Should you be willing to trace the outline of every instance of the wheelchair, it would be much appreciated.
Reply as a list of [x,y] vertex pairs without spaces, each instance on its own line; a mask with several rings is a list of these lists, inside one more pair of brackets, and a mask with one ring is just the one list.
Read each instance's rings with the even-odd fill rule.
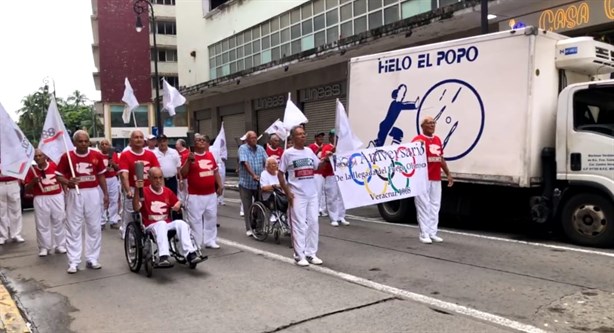
[[[147,277],[151,277],[155,268],[170,268],[174,266],[158,266],[159,260],[158,248],[155,235],[153,230],[146,230],[142,222],[140,213],[136,211],[133,215],[133,220],[126,225],[124,244],[125,255],[130,270],[135,273],[139,273],[142,266],[144,266]],[[196,269],[197,263],[193,264],[188,262],[187,258],[180,254],[181,245],[175,230],[169,230],[168,235],[170,256],[179,264],[187,264],[190,269]],[[203,261],[207,260],[207,256],[203,255],[200,246],[197,246],[193,235],[190,235],[192,243],[196,249],[196,255],[200,257]]]
[[[250,207],[248,211],[248,218],[253,236],[257,241],[265,241],[269,235],[273,235],[275,242],[280,245],[282,234],[290,235],[290,228],[287,220],[287,216],[286,212],[288,208],[288,203],[286,195],[279,189],[275,188],[268,200],[262,200],[262,192],[260,189],[258,195],[259,200],[255,201]],[[269,220],[273,212],[276,216],[276,221],[272,222]]]

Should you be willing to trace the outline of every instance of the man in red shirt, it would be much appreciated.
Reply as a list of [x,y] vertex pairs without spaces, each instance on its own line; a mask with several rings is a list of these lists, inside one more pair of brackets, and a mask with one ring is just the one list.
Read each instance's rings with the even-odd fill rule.
[[21,235],[22,227],[21,198],[21,191],[18,178],[2,175],[1,170],[0,171],[0,245],[4,245],[7,240],[13,239],[15,241],[20,243],[25,241]]
[[[324,178],[320,171],[316,171],[314,177],[318,191],[319,215],[322,216],[327,216],[326,201],[324,191]],[[314,139],[315,139],[314,143],[310,144],[309,147],[316,155],[320,160],[323,156],[322,153],[322,149],[324,146],[323,142],[325,134],[324,132],[320,132],[315,135]]]
[[119,170],[119,158],[117,153],[113,149],[108,139],[103,139],[100,143],[100,148],[103,158],[103,162],[107,170],[105,174],[109,196],[109,208],[103,211],[102,220],[102,228],[109,222],[111,229],[118,229],[120,224],[121,218],[119,214],[119,201],[120,187],[116,172]]
[[278,163],[284,151],[280,146],[280,141],[279,137],[275,134],[271,134],[269,141],[266,145],[266,146],[265,150],[268,157],[275,156],[275,158],[276,156]]
[[[109,201],[105,175],[106,169],[103,162],[103,156],[97,151],[89,149],[90,141],[88,133],[82,130],[74,132],[73,139],[76,149],[63,154],[59,161],[56,173],[58,181],[69,188],[66,197],[66,205],[67,249],[69,264],[68,273],[73,274],[77,272],[81,259],[83,244],[83,229],[85,225],[85,246],[86,268],[98,269],[102,268],[98,261],[101,247],[100,206],[108,207]],[[100,198],[99,185],[103,193],[103,198]]]
[[125,235],[125,225],[132,220],[132,215],[133,211],[132,204],[132,199],[134,195],[134,190],[136,178],[135,167],[136,162],[141,162],[144,166],[144,186],[149,186],[148,173],[149,168],[154,167],[160,167],[159,161],[153,152],[144,148],[144,138],[143,133],[139,130],[133,130],[130,136],[130,148],[125,150],[120,156],[119,161],[119,173],[121,182],[121,186],[125,197],[122,218],[122,225],[119,227],[122,240]]
[[[337,227],[340,222],[343,226],[351,224],[345,220],[345,210],[341,196],[331,163],[325,163],[321,173],[324,178],[324,189],[326,200],[326,206],[331,223],[332,226]],[[334,146],[336,134],[335,129],[331,129],[329,132],[329,143],[324,145],[321,151],[322,156],[327,156],[328,152],[335,153],[335,146]]]
[[35,215],[35,220],[37,235],[37,240],[39,251],[39,257],[45,257],[55,246],[55,252],[61,254],[66,253],[66,234],[64,222],[65,216],[65,202],[62,187],[56,177],[56,164],[47,160],[47,158],[40,149],[35,149],[34,161],[38,164],[36,170],[32,167],[28,172],[24,181],[25,185],[25,191],[33,194],[34,198],[33,202]]
[[136,188],[143,188],[143,201],[142,206],[140,201],[139,192],[135,190],[132,204],[135,209],[140,211],[143,224],[147,230],[152,230],[155,235],[158,248],[159,258],[158,267],[168,267],[173,266],[169,260],[169,248],[168,231],[172,230],[176,230],[176,234],[181,244],[180,254],[184,256],[190,264],[200,263],[203,259],[196,254],[196,249],[191,241],[189,225],[182,220],[177,220],[171,221],[170,216],[170,210],[178,212],[181,207],[181,203],[173,192],[168,188],[162,185],[164,180],[161,169],[157,167],[151,167],[148,172],[149,186],[144,187],[144,181],[136,181]]
[[423,194],[415,197],[415,202],[420,230],[419,240],[423,243],[429,244],[433,242],[441,242],[444,240],[437,235],[439,218],[439,211],[441,203],[441,170],[443,170],[447,176],[448,187],[452,186],[454,181],[450,173],[443,155],[443,146],[439,137],[434,135],[436,122],[432,117],[426,116],[421,123],[422,133],[414,138],[412,142],[419,141],[423,141],[427,156],[428,178],[427,191]]
[[220,247],[217,243],[217,195],[221,195],[223,188],[216,161],[212,153],[208,151],[210,141],[208,137],[200,134],[195,134],[194,139],[194,152],[189,154],[187,158],[182,163],[181,173],[187,181],[188,193],[186,206],[189,222],[197,244],[204,247],[216,249]]

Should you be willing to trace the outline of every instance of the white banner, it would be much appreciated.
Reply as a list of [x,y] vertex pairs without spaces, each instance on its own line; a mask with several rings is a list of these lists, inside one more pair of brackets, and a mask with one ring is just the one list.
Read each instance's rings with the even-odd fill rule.
[[335,164],[334,171],[344,203],[346,209],[376,204],[415,196],[425,192],[428,179],[426,153],[423,142],[416,142],[359,150],[334,156]]

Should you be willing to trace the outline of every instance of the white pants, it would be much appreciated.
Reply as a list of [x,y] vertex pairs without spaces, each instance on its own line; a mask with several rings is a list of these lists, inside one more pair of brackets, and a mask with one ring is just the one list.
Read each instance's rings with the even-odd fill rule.
[[41,195],[35,197],[33,203],[35,214],[35,218],[37,238],[37,242],[39,249],[45,249],[50,250],[56,247],[66,247],[66,227],[64,223],[65,217],[65,206],[64,193],[52,195]]
[[175,220],[169,223],[162,221],[154,223],[146,227],[146,230],[152,230],[156,236],[156,241],[157,243],[159,256],[170,256],[168,235],[168,231],[172,230],[176,230],[176,234],[181,244],[180,254],[185,257],[188,254],[196,251],[191,241],[190,232],[190,228],[188,224],[182,220]]
[[[109,207],[105,210],[103,205],[102,208],[102,215],[101,224],[104,225],[107,223],[115,224],[121,220],[119,213],[119,207],[120,185],[117,177],[109,177],[111,178],[106,178],[108,194],[109,196]],[[102,190],[100,190],[101,196],[102,198]]]
[[290,215],[289,218],[291,229],[295,256],[300,259],[303,259],[307,256],[315,256],[318,250],[319,233],[318,214],[318,195],[310,198],[299,197],[295,197],[292,205],[289,210]]
[[7,240],[17,236],[21,236],[22,226],[21,201],[21,190],[18,181],[11,181],[7,182],[0,182],[0,239]]
[[320,174],[314,174],[314,178],[316,182],[316,186],[318,194],[318,211],[321,212],[326,212],[326,200],[324,190],[324,177]]
[[[223,185],[225,184],[226,174],[226,170],[225,163],[220,163],[218,166],[219,174],[221,178],[221,181]],[[223,204],[224,202],[224,190],[221,195],[217,198],[219,204]]]
[[441,203],[441,181],[428,181],[427,186],[427,191],[423,194],[415,197],[415,204],[417,212],[417,215],[421,236],[436,236],[438,229],[439,215],[439,211]]
[[217,200],[215,192],[214,194],[204,195],[199,195],[189,194],[187,200],[187,208],[189,223],[192,229],[196,243],[200,246],[206,246],[218,243],[217,242]]
[[345,209],[339,188],[335,177],[334,175],[325,177],[325,184],[324,184],[326,199],[326,205],[331,222],[337,222],[345,218]]
[[67,245],[67,253],[69,262],[69,266],[76,266],[80,264],[83,244],[83,229],[85,229],[85,257],[88,262],[98,262],[101,248],[100,207],[103,203],[98,188],[87,188],[85,189],[79,189],[80,193],[78,195],[75,189],[70,189],[66,197],[67,233],[66,241]]

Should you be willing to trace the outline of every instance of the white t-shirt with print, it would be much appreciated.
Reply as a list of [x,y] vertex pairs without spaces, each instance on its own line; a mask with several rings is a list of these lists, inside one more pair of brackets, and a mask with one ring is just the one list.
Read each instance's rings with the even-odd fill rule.
[[318,195],[317,190],[316,182],[314,179],[314,172],[318,167],[320,161],[310,148],[306,147],[300,150],[293,147],[286,150],[282,156],[279,171],[283,173],[288,172],[288,183],[293,193],[297,196],[311,198]]
[[[266,169],[264,170],[263,170],[260,176],[260,184],[261,188],[265,186],[279,185],[279,180],[277,174],[273,175],[271,175]],[[267,200],[270,196],[272,192],[264,192],[263,190],[262,195],[262,200]]]

